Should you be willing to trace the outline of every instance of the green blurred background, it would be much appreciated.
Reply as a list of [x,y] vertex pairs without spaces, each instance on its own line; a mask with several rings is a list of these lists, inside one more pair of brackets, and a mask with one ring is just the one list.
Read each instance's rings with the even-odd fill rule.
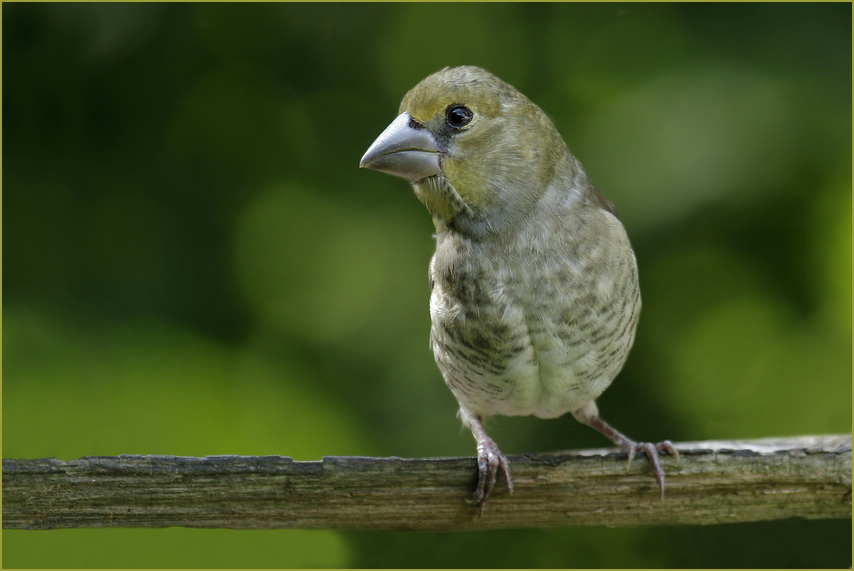
[[[520,89],[549,113],[599,189],[617,205],[637,253],[645,305],[635,346],[623,373],[598,402],[604,417],[636,439],[689,440],[851,432],[851,4],[13,4],[3,3],[3,458],[135,454],[279,454],[312,461],[324,455],[473,456],[474,442],[455,417],[456,406],[428,351],[427,264],[433,248],[431,219],[403,180],[356,168],[364,150],[395,116],[401,97],[420,79],[444,66],[479,64]],[[462,534],[116,529],[3,532],[3,567],[685,567],[843,567],[851,564],[851,521],[788,521],[687,528],[513,530]],[[567,418],[495,418],[489,430],[507,454],[608,445],[600,435]]]

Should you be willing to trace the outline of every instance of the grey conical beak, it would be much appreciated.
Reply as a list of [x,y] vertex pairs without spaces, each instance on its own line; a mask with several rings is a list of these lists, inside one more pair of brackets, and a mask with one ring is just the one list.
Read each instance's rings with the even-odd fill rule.
[[415,125],[408,113],[404,112],[397,117],[381,134],[369,148],[360,161],[360,168],[368,168],[403,178],[412,183],[441,172],[437,142],[431,133],[425,128]]

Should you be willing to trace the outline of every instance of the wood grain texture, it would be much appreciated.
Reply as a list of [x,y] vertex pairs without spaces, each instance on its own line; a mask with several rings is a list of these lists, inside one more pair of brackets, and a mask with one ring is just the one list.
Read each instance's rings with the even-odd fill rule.
[[662,462],[667,475],[665,498],[660,498],[646,457],[636,458],[627,472],[625,454],[609,449],[509,457],[517,491],[510,496],[497,486],[482,517],[466,501],[476,484],[475,458],[412,459],[351,457],[325,457],[320,461],[295,461],[286,457],[213,456],[204,458],[161,456],[86,457],[71,462],[54,459],[3,460],[3,529],[42,529],[90,527],[300,528],[449,531],[578,525],[612,526],[708,524],[790,518],[851,518],[851,435],[737,441],[691,442],[676,444],[682,461],[663,455]]

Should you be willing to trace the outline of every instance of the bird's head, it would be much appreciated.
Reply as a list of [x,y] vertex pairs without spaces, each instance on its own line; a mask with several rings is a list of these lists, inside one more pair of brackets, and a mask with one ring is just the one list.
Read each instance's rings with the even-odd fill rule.
[[401,104],[398,116],[370,147],[361,160],[360,166],[388,173],[411,181],[417,195],[426,205],[438,223],[474,235],[499,231],[530,213],[537,201],[556,178],[566,175],[571,163],[566,145],[546,115],[525,96],[490,73],[477,67],[464,66],[445,69],[427,77],[406,94]]

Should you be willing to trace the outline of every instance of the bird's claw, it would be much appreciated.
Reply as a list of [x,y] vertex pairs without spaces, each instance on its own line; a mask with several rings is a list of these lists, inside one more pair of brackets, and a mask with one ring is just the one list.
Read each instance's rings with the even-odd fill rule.
[[679,461],[679,455],[669,439],[656,444],[629,442],[623,446],[623,450],[628,454],[627,471],[630,469],[631,463],[637,451],[638,452],[644,453],[649,459],[654,471],[656,481],[659,487],[662,500],[664,496],[664,489],[665,473],[660,463],[658,451],[662,451],[672,455]]
[[483,515],[487,500],[496,483],[499,471],[503,474],[507,493],[513,493],[513,483],[510,474],[508,461],[495,442],[490,439],[479,443],[477,447],[478,453],[478,483],[474,494],[468,501],[471,505],[480,506],[480,515]]

